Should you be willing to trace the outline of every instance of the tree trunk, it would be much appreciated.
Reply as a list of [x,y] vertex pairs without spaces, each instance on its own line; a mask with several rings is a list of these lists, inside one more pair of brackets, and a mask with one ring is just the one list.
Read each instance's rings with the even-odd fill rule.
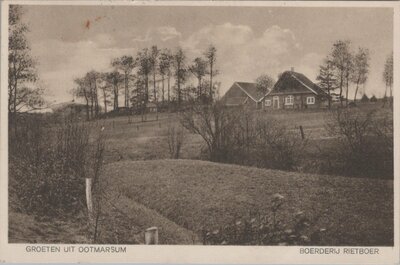
[[357,81],[356,86],[356,88],[354,97],[354,101],[356,104],[356,99],[358,91],[359,85],[359,81]]
[[128,81],[127,74],[125,71],[125,81],[124,79],[125,83],[125,104],[124,104],[127,109],[129,107],[128,92]]
[[167,90],[168,88],[168,94],[167,92],[168,96],[167,94],[168,98],[168,105],[170,102],[170,75],[168,75],[168,85]]
[[156,102],[159,100],[157,100],[156,85],[156,78],[155,71],[153,71],[153,87],[154,101]]
[[341,73],[340,82],[340,93],[339,91],[340,101],[341,107],[343,107],[342,93],[343,91],[343,77]]
[[201,81],[201,77],[199,77],[198,80],[198,100],[202,101],[201,100],[202,98],[202,94]]
[[164,75],[162,75],[162,102],[164,105],[165,97],[165,88]]
[[149,79],[147,74],[146,73],[145,80],[145,103],[149,102],[148,101],[149,96],[148,94],[149,88],[148,90],[148,85]]
[[14,87],[13,107],[12,118],[14,129],[14,133],[17,138],[17,132],[18,130],[17,125],[18,127],[17,120],[17,108],[16,110],[17,102],[17,91],[18,81],[17,77],[13,77],[15,78]]
[[348,77],[346,77],[346,108],[348,105],[348,97],[349,83]]
[[213,80],[212,82],[213,76],[213,63],[211,63],[210,66],[210,89],[209,87],[210,91],[209,90],[210,94],[210,103],[212,103],[213,99],[212,92]]
[[103,89],[103,93],[104,103],[104,113],[107,113],[107,101],[105,89]]
[[95,78],[94,90],[95,94],[95,113],[96,117],[98,117],[99,111],[99,102],[98,98],[97,83]]
[[331,109],[331,100],[330,87],[329,86],[327,87],[328,93],[328,109]]
[[383,106],[381,107],[385,107],[386,102],[387,100],[387,96],[386,98],[387,94],[387,86],[388,88],[387,82],[385,86],[385,91],[383,101]]
[[89,115],[89,100],[85,94],[86,106],[86,119],[88,122],[90,118]]
[[115,103],[114,107],[116,111],[117,110],[118,112],[119,108],[119,91],[118,84],[115,85],[114,94],[114,105]]

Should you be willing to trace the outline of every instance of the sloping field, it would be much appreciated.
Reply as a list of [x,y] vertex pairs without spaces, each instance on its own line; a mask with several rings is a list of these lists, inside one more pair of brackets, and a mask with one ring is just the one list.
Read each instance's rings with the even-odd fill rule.
[[[153,160],[151,161],[124,161],[108,164],[104,173],[112,183],[109,187],[109,192],[116,193],[157,212],[180,226],[199,234],[203,226],[210,229],[221,226],[249,215],[250,211],[268,215],[271,204],[271,196],[276,193],[283,195],[285,202],[277,217],[289,225],[295,213],[301,210],[312,220],[310,230],[323,228],[327,229],[321,244],[326,245],[371,245],[388,246],[393,244],[393,181],[387,180],[368,179],[315,175],[254,168],[192,160]],[[147,228],[154,225],[163,226],[148,219]],[[174,240],[165,240],[171,243],[184,243]],[[142,213],[129,212],[133,215]]]
[[9,216],[9,230],[8,228],[9,243],[53,243],[76,244],[85,244],[90,243],[86,236],[86,228],[84,224],[82,225],[81,220],[76,220],[74,222],[63,220],[38,220],[32,215],[15,212],[10,209]]

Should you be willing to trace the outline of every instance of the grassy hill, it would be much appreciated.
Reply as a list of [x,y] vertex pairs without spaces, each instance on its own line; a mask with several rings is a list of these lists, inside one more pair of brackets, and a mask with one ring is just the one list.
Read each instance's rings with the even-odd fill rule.
[[[252,212],[268,214],[271,204],[271,196],[276,193],[283,195],[285,202],[278,218],[289,225],[297,211],[304,211],[311,220],[310,233],[313,228],[327,228],[322,245],[393,245],[393,180],[384,180],[315,175],[254,168],[192,160],[153,160],[151,161],[125,161],[108,164],[104,173],[110,181],[109,192],[142,205],[158,213],[178,225],[199,234],[203,226],[207,228],[218,227],[248,215]],[[147,227],[156,225],[161,227],[161,231],[172,230],[155,220],[148,219]],[[131,215],[141,215],[132,208]],[[175,240],[169,240],[169,243],[183,243]]]

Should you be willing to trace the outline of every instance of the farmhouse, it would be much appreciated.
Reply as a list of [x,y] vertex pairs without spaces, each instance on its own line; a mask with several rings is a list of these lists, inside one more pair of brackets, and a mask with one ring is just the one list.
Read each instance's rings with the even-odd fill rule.
[[263,98],[263,102],[262,107],[265,109],[300,109],[315,108],[326,107],[328,104],[328,99],[329,95],[317,85],[315,84],[303,74],[295,72],[293,70],[284,72],[271,90]]
[[251,108],[261,108],[263,97],[264,99],[264,94],[256,88],[256,84],[248,82],[235,82],[229,89],[225,94],[222,99],[222,100],[226,106],[234,107],[235,106],[247,106]]

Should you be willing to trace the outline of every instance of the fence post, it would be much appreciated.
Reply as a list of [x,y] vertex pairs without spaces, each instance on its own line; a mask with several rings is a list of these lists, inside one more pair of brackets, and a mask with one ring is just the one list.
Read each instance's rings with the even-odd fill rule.
[[145,230],[145,244],[148,245],[154,245],[158,244],[158,238],[159,240],[158,233],[158,228],[156,227],[151,227]]
[[303,141],[305,139],[304,130],[303,132],[303,127],[300,125],[299,127],[302,139]]
[[86,178],[86,199],[88,211],[89,218],[90,222],[93,215],[93,209],[92,192],[92,178]]

